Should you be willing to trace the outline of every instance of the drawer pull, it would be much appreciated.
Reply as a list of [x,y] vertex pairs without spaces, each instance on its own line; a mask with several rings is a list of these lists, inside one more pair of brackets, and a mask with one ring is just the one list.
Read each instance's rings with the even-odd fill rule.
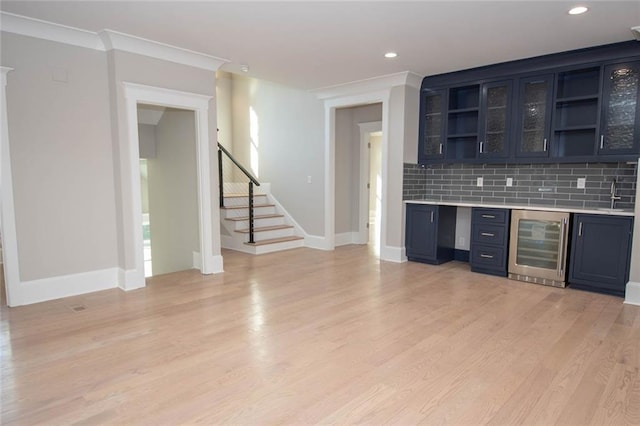
[[489,259],[493,259],[494,257],[493,255],[481,254],[480,253],[480,257]]
[[483,214],[482,213],[482,218],[494,219],[496,218],[495,215]]
[[481,236],[494,237],[495,235],[494,233],[482,232],[481,231]]

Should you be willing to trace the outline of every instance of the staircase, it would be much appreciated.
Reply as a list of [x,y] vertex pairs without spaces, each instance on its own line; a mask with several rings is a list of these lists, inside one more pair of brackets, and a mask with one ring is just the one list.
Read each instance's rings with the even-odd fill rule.
[[304,246],[304,240],[301,229],[294,225],[292,220],[270,193],[254,193],[254,243],[249,243],[249,217],[248,194],[233,191],[247,184],[225,183],[224,205],[221,209],[221,227],[223,231],[221,243],[222,247],[253,254],[261,254],[290,249]]

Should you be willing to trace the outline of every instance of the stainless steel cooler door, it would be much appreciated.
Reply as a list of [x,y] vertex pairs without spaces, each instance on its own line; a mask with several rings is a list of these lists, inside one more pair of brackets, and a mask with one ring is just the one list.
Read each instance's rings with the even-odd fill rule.
[[569,214],[565,213],[537,211],[529,211],[513,210],[511,221],[511,241],[509,255],[509,272],[511,273],[559,281],[565,280],[567,238]]

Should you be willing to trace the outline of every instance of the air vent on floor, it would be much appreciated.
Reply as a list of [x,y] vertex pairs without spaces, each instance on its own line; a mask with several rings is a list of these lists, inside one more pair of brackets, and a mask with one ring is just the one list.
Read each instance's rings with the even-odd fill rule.
[[82,305],[77,305],[69,307],[75,312],[80,312],[86,310],[86,307]]

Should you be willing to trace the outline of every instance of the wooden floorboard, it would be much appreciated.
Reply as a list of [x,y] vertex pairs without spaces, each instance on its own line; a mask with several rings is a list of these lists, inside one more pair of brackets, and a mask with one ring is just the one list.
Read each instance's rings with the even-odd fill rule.
[[640,424],[640,307],[623,304],[621,298],[573,290],[540,286],[470,272],[468,264],[455,262],[434,266],[411,262],[400,264],[379,261],[368,246],[344,246],[330,252],[302,249],[256,256],[224,250],[224,274],[204,276],[193,270],[149,278],[146,288],[125,293],[116,289],[23,307],[1,309],[1,424],[6,425],[55,424],[336,424],[374,424],[535,425]]

